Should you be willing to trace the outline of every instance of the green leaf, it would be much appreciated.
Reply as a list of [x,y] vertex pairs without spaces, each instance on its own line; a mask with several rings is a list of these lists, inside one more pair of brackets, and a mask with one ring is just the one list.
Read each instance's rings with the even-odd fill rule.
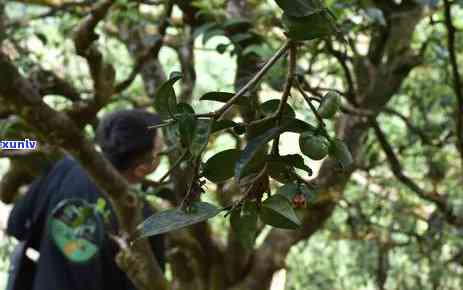
[[209,180],[216,183],[222,182],[234,176],[234,168],[236,163],[240,157],[241,151],[237,149],[230,149],[218,153],[208,159],[204,166],[203,175]]
[[315,132],[316,128],[313,126],[299,119],[283,117],[280,126],[284,128],[286,132],[287,131],[290,132],[299,133],[307,131],[311,131]]
[[264,223],[275,227],[287,229],[297,229],[302,225],[298,218],[290,202],[284,196],[280,195],[272,195],[263,202],[260,211],[260,218]]
[[206,220],[215,216],[221,212],[221,210],[212,204],[204,202],[196,202],[191,205],[195,209],[189,212],[187,212],[179,208],[169,209],[155,214],[146,219],[143,223],[138,226],[135,235],[135,239],[138,239],[161,234],[186,227]]
[[177,104],[175,110],[175,114],[181,114],[179,115],[186,114],[193,114],[194,116],[195,112],[193,108],[192,107],[192,106],[187,103],[182,102]]
[[198,27],[194,30],[193,37],[195,39],[200,35],[204,33],[204,34],[211,30],[216,29],[218,29],[220,26],[215,23],[206,23]]
[[[204,100],[221,102],[225,103],[231,99],[235,94],[234,93],[224,92],[208,92],[201,97],[200,100]],[[240,97],[239,97],[236,103],[236,104],[245,106],[249,105],[249,102],[250,98],[246,96],[242,96]]]
[[284,162],[271,160],[267,162],[268,168],[268,173],[271,177],[279,182],[284,183],[290,182],[294,180],[294,174],[292,174],[294,170],[291,166],[285,163]]
[[[261,104],[260,109],[262,113],[266,116],[270,116],[276,112],[280,104],[280,99],[272,99]],[[282,115],[285,117],[290,118],[294,118],[297,116],[291,106],[287,103],[285,103],[283,107],[283,110]]]
[[302,156],[298,154],[288,154],[290,155],[274,156],[268,155],[268,159],[274,161],[283,162],[293,167],[307,171],[311,176],[312,174],[312,170],[306,165]]
[[196,122],[196,126],[193,137],[191,146],[190,147],[190,151],[193,156],[199,156],[204,151],[207,146],[209,140],[209,136],[211,131],[212,125],[212,121],[208,119],[197,119]]
[[334,157],[338,162],[338,163],[343,170],[348,169],[352,166],[353,162],[353,158],[346,144],[342,141],[338,139],[334,139],[331,143],[330,149],[330,153],[332,157]]
[[227,19],[223,22],[222,27],[226,30],[233,30],[237,29],[243,31],[241,30],[246,30],[252,26],[252,22],[247,19],[241,18],[231,18]]
[[298,18],[290,16],[284,13],[282,19],[283,23],[287,30],[288,37],[292,39],[301,41],[314,39],[328,36],[334,33],[334,25],[331,18],[325,10],[321,10],[310,15]]
[[317,111],[320,116],[325,119],[329,119],[333,117],[339,109],[340,103],[340,97],[338,93],[334,92],[328,92],[323,98]]
[[276,194],[283,196],[291,203],[293,199],[293,198],[296,194],[301,193],[301,190],[299,184],[293,183],[288,183],[278,188]]
[[235,166],[235,178],[239,181],[245,171],[258,152],[262,149],[265,144],[276,137],[278,135],[282,133],[282,129],[280,127],[276,127],[269,130],[262,134],[251,139],[246,146],[241,154],[239,159]]
[[175,92],[173,86],[178,80],[182,78],[181,74],[177,72],[173,72],[167,81],[162,84],[157,90],[155,94],[154,105],[155,110],[164,118],[168,117],[175,112],[177,102]]
[[[261,58],[265,58],[268,57],[269,52],[268,54],[269,49],[267,47],[260,45],[259,45],[253,44],[255,45],[250,45],[245,48],[242,53],[244,55],[250,54],[253,53],[261,57]],[[270,72],[268,75],[270,76]]]
[[178,120],[178,128],[182,146],[188,148],[190,147],[195,134],[196,126],[196,119],[194,110],[189,104],[185,103],[179,103],[176,107],[176,113],[175,115]]
[[233,43],[237,43],[237,44],[243,41],[245,41],[254,38],[255,36],[249,33],[238,33],[231,36],[230,39]]
[[182,146],[185,148],[189,148],[192,144],[195,137],[196,125],[196,119],[194,115],[190,114],[183,114],[178,117],[178,125],[181,142]]
[[314,12],[322,7],[319,0],[276,0],[277,5],[288,15],[294,17],[301,17],[308,16],[314,13]]
[[257,121],[255,121],[247,125],[246,126],[246,131],[248,135],[252,136],[256,136],[262,134],[267,131],[274,127],[275,127],[277,120],[275,117],[268,117]]
[[232,128],[238,125],[239,124],[231,120],[225,119],[217,121],[215,121],[213,122],[211,130],[211,134],[222,130]]
[[245,249],[252,249],[254,245],[257,234],[257,222],[258,212],[256,203],[249,201],[245,201],[242,207],[233,211],[231,215],[230,220],[231,226],[233,230],[238,237],[240,242]]

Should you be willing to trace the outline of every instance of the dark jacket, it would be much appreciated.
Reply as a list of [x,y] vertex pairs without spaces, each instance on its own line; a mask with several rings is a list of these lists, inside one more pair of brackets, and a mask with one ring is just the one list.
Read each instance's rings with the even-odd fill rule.
[[[100,249],[98,256],[87,263],[83,264],[70,263],[54,244],[46,229],[46,223],[51,212],[61,200],[73,198],[80,198],[94,204],[98,198],[103,197],[84,169],[72,158],[68,156],[55,164],[47,174],[37,197],[27,193],[21,200],[18,200],[9,217],[7,231],[11,235],[15,236],[19,240],[23,240],[26,235],[26,222],[33,218],[38,221],[33,230],[31,246],[41,252],[38,261],[33,290],[128,290],[135,289],[124,272],[119,269],[115,262],[115,256],[117,252],[117,246],[106,234]],[[150,239],[151,246],[163,270],[164,268],[164,244],[162,235]],[[39,177],[30,187],[29,192],[33,192],[39,183]],[[40,205],[46,203],[42,214],[37,217]],[[146,205],[144,211],[145,218],[152,213]],[[113,227],[117,227],[112,209]]]

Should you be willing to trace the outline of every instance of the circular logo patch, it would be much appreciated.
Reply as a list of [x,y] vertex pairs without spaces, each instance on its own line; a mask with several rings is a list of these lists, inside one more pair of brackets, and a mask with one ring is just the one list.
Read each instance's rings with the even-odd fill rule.
[[103,226],[101,218],[95,211],[93,206],[81,199],[69,199],[59,203],[53,211],[49,221],[49,228],[52,239],[55,244],[68,260],[75,263],[84,263],[89,261],[97,255],[101,244],[103,240]]

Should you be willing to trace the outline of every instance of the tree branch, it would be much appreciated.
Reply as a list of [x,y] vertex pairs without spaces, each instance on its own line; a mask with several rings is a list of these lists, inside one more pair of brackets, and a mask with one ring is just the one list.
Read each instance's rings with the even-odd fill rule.
[[[23,77],[5,54],[0,52],[0,92],[0,100],[11,106],[33,129],[51,144],[61,147],[71,153],[82,165],[86,169],[101,191],[108,196],[115,210],[119,223],[122,240],[127,240],[139,221],[136,213],[139,208],[135,195],[129,192],[128,184],[124,179],[104,157],[96,150],[91,142],[87,140],[81,130],[63,113],[53,110],[43,102],[40,95],[33,87],[28,80]],[[134,264],[128,263],[124,269],[125,272],[139,271],[148,275],[128,275],[139,289],[149,290],[158,289],[167,289],[167,283],[146,240],[142,240],[129,247],[123,248],[122,256],[129,260],[139,262]],[[138,257],[143,257],[142,264]],[[145,282],[145,278],[150,280]]]
[[463,225],[463,218],[456,216],[453,210],[444,197],[437,194],[428,193],[417,184],[410,178],[404,174],[402,166],[391,145],[388,141],[385,135],[379,126],[376,120],[370,120],[372,126],[374,130],[376,136],[386,156],[391,169],[395,177],[407,187],[414,192],[421,198],[431,202],[435,204],[444,214],[448,223],[457,226]]
[[116,85],[115,89],[115,93],[119,93],[123,91],[130,86],[130,85],[135,79],[138,74],[145,64],[149,59],[156,59],[162,46],[164,42],[164,37],[170,22],[169,20],[171,16],[173,8],[173,2],[169,0],[166,4],[165,10],[165,14],[159,26],[159,39],[149,48],[137,59],[134,67],[129,75],[127,79]]
[[98,39],[98,35],[94,32],[97,25],[107,14],[113,4],[114,0],[104,0],[95,4],[90,13],[80,24],[77,28],[73,36],[74,43],[77,54],[85,58],[89,67],[93,82],[95,98],[94,99],[97,106],[96,111],[97,111],[109,101],[114,92],[115,70],[112,65],[105,63],[103,59],[103,55],[97,49],[93,42]]
[[459,71],[459,65],[457,59],[455,44],[455,39],[456,29],[452,21],[451,7],[452,3],[448,0],[444,0],[444,5],[445,24],[447,31],[448,36],[447,39],[447,43],[449,54],[450,62],[452,70],[453,78],[453,88],[457,98],[457,102],[458,106],[455,111],[456,125],[456,131],[457,141],[456,143],[458,152],[460,153],[460,158],[462,169],[463,167],[463,84],[461,79],[461,75]]

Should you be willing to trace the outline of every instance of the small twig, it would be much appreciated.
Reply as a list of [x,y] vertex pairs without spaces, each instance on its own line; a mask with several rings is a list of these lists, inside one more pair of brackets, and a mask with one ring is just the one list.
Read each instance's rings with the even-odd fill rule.
[[161,178],[158,182],[158,183],[162,183],[173,171],[176,167],[180,165],[180,163],[184,160],[188,153],[188,150],[185,150],[181,156],[176,160],[172,166]]
[[185,209],[189,206],[192,199],[191,198],[193,190],[192,190],[196,180],[197,180],[199,174],[198,173],[199,164],[201,160],[201,155],[198,155],[194,162],[193,173],[193,175],[190,183],[188,187],[187,192],[185,196],[182,200],[179,207],[184,210]]
[[[297,55],[296,44],[292,42],[290,44],[288,69],[286,81],[283,93],[277,111],[275,112],[275,116],[277,119],[277,126],[280,125],[283,114],[283,110],[286,104],[290,94],[294,79],[294,74],[296,66],[296,61]],[[279,155],[279,145],[280,135],[277,135],[274,140],[272,147],[272,155]]]
[[317,110],[311,102],[311,100],[310,98],[302,89],[299,81],[296,80],[296,85],[299,91],[302,95],[306,102],[307,102],[313,113],[316,117],[319,124],[324,128],[325,128],[325,124],[323,120],[320,115],[319,115]]
[[286,82],[280,103],[275,115],[278,118],[278,122],[280,122],[283,114],[283,110],[286,103],[290,94],[290,93],[294,78],[294,74],[296,65],[296,60],[297,56],[296,55],[297,51],[296,48],[295,43],[291,42],[290,44],[289,55],[289,60],[287,78]]
[[170,125],[174,123],[174,121],[168,121],[170,122],[163,123],[156,125],[150,126],[147,128],[151,130],[153,129],[157,129],[165,127]]
[[206,116],[213,117],[214,119],[219,120],[229,110],[231,106],[253,86],[260,81],[260,80],[267,72],[286,52],[290,47],[290,41],[287,41],[284,46],[277,51],[269,60],[259,72],[244,86],[222,107],[216,111],[212,113],[203,115]]
[[322,100],[320,98],[314,97],[309,97],[307,98],[311,101],[314,101],[320,103],[321,103]]

